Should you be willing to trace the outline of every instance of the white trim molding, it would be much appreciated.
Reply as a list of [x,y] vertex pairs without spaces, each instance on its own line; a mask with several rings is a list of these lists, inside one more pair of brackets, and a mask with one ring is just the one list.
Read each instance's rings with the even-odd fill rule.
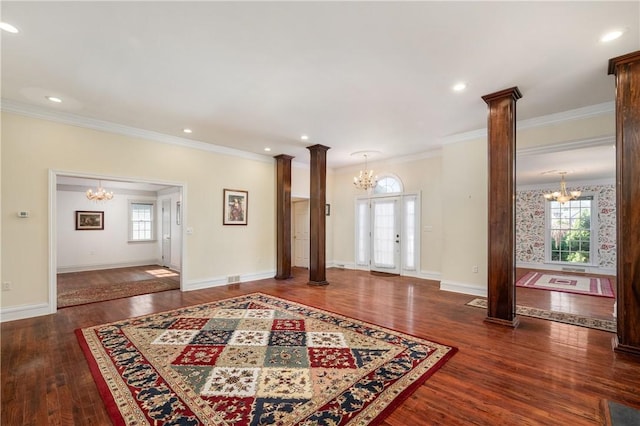
[[52,314],[51,309],[48,303],[40,303],[38,304],[25,305],[6,307],[0,309],[0,322],[4,322],[24,319]]
[[440,290],[471,295],[483,297],[487,297],[488,293],[487,287],[480,287],[474,284],[457,282],[451,281],[441,281],[440,286]]
[[191,291],[236,284],[246,282],[272,278],[276,275],[276,271],[274,270],[259,272],[236,275],[240,278],[235,282],[229,282],[227,276],[222,276],[184,282],[182,290],[185,291]]
[[101,131],[163,143],[211,152],[263,162],[272,163],[276,161],[270,156],[262,155],[205,142],[188,139],[110,122],[82,116],[66,112],[52,111],[46,109],[3,98],[0,106],[2,111],[39,119]]

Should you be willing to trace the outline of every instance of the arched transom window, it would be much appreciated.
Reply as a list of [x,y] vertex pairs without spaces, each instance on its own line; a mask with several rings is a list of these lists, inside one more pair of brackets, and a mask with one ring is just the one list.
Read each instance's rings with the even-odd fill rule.
[[374,188],[374,194],[397,193],[403,192],[403,186],[400,178],[394,175],[389,174],[385,174],[380,177],[377,184]]

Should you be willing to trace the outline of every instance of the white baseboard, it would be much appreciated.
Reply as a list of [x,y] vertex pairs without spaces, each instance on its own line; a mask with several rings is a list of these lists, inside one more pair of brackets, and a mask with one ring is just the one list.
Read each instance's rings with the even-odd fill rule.
[[217,277],[199,280],[192,280],[183,283],[183,291],[191,291],[222,286],[264,279],[273,278],[277,272],[274,271],[267,271],[263,272],[259,272],[239,275],[239,281],[232,283],[228,282],[228,277]]
[[25,305],[2,308],[0,310],[0,322],[4,322],[18,320],[47,315],[52,314],[51,309],[48,303],[41,303],[39,304]]
[[419,276],[417,277],[424,279],[437,281],[441,281],[441,274],[440,272],[432,271],[420,271]]
[[348,269],[350,270],[357,269],[355,264],[353,262],[337,261],[330,261],[326,263],[326,267],[329,268]]
[[57,273],[82,272],[87,271],[100,270],[121,268],[151,265],[160,265],[159,259],[150,259],[148,260],[144,260],[128,262],[116,263],[103,264],[83,265],[76,265],[61,267],[57,267]]
[[459,293],[466,294],[483,297],[487,297],[488,291],[487,287],[480,287],[476,285],[467,283],[462,283],[450,281],[441,281],[440,286],[440,290]]
[[[571,268],[572,266],[568,265],[549,263],[536,263],[520,262],[516,262],[516,267],[536,270],[540,270],[563,271],[563,268]],[[576,265],[575,268],[580,269],[584,269],[584,272],[593,274],[602,275],[608,275],[617,276],[617,268],[608,268],[595,266],[581,265]]]

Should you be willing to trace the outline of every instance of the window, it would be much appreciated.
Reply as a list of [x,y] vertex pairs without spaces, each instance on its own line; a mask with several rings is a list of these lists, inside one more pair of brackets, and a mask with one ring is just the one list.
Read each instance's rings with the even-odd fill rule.
[[596,211],[596,201],[594,196],[582,196],[577,199],[562,203],[553,200],[548,203],[547,228],[547,261],[555,262],[589,264],[595,263],[593,246],[594,247],[595,234],[593,230],[595,226],[592,212]]
[[154,232],[155,202],[151,201],[129,201],[129,241],[153,241],[155,238]]
[[373,191],[374,194],[397,193],[401,193],[403,190],[403,186],[401,180],[397,176],[389,175],[384,175],[378,179],[378,182]]

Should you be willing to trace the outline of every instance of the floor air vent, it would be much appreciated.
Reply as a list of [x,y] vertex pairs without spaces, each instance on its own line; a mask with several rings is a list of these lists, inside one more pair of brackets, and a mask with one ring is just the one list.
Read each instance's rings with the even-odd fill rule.
[[227,276],[227,283],[239,283],[240,281],[240,276],[238,275]]
[[585,273],[587,269],[583,268],[568,267],[564,267],[563,266],[562,271],[567,272],[578,272]]

